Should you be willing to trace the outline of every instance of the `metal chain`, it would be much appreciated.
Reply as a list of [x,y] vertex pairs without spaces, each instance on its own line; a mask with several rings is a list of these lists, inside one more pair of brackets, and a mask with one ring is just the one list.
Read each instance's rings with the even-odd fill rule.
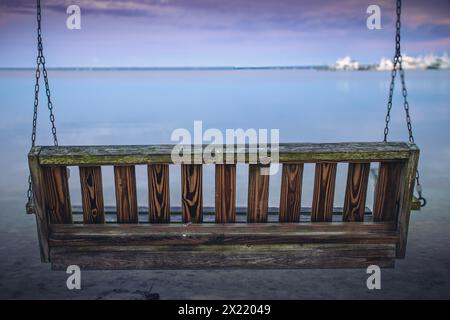
[[[51,99],[50,87],[45,62],[45,58],[43,53],[43,49],[41,25],[41,7],[40,0],[37,0],[37,38],[38,46],[37,44],[38,52],[36,61],[35,84],[35,90],[34,105],[31,140],[31,146],[34,147],[36,140],[36,134],[37,122],[39,99],[39,88],[40,90],[39,82],[41,75],[41,66],[46,91],[47,105],[49,112],[49,117],[51,125],[51,133],[52,131],[54,145],[58,147],[58,142],[56,130],[55,119],[53,111],[53,105]],[[28,180],[27,202],[26,207],[28,213],[34,212],[34,207],[32,183],[31,175],[29,175]]]
[[[401,0],[396,0],[396,24],[395,47],[395,55],[393,59],[393,68],[391,72],[391,80],[389,90],[389,94],[387,106],[387,113],[385,118],[384,139],[383,141],[386,142],[389,134],[389,125],[391,117],[392,102],[395,84],[395,79],[397,75],[397,69],[400,76],[402,88],[403,104],[405,112],[407,126],[409,137],[409,142],[413,143],[415,142],[413,134],[411,118],[409,111],[408,92],[406,88],[405,76],[405,72],[402,65],[401,42],[401,4],[402,6]],[[417,169],[415,178],[416,182],[416,190],[418,194],[418,199],[420,202],[422,207],[426,205],[426,200],[422,194],[422,187],[420,183],[420,175]]]

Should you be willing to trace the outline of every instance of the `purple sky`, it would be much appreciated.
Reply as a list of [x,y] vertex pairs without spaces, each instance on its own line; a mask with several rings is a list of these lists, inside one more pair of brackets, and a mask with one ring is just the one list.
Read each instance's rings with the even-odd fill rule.
[[[43,0],[43,30],[45,54],[49,66],[251,66],[331,64],[338,58],[348,55],[364,63],[377,62],[382,56],[391,57],[393,53],[394,1],[358,0],[308,0],[135,0]],[[450,52],[450,0],[405,0],[403,14],[403,52],[411,55]],[[36,52],[36,38],[35,0],[0,0],[0,67],[30,67],[34,64]],[[66,25],[66,9],[71,3],[81,6],[82,20],[82,30],[67,30]],[[366,9],[371,4],[380,5],[382,12],[382,30],[367,30],[366,25]]]

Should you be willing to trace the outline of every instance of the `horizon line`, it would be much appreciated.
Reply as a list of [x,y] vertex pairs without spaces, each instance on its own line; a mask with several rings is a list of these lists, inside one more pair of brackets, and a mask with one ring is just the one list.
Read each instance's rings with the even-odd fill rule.
[[[153,70],[184,69],[188,70],[197,69],[300,69],[323,68],[328,68],[329,65],[324,64],[322,65],[289,65],[247,66],[70,66],[48,67],[45,69],[50,70],[114,70],[112,69],[121,70],[139,70],[146,69]],[[26,67],[0,67],[0,70],[34,70],[37,68],[34,66],[32,67],[28,66]]]

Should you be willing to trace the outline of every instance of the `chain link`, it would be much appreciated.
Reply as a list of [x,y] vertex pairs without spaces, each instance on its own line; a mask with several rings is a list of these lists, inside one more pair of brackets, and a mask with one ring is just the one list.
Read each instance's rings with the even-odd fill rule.
[[[389,89],[389,94],[387,106],[387,111],[385,119],[384,138],[383,142],[386,142],[389,134],[389,125],[391,118],[391,113],[393,97],[395,85],[395,79],[398,72],[400,76],[402,88],[403,104],[405,112],[407,129],[408,129],[409,139],[409,143],[416,143],[413,134],[412,124],[409,110],[408,93],[405,80],[405,72],[402,65],[403,60],[401,52],[401,0],[396,0],[396,24],[395,47],[395,55],[393,59],[393,68],[391,72],[391,79]],[[415,178],[416,182],[416,190],[418,194],[418,198],[422,207],[426,205],[426,200],[422,194],[422,187],[420,183],[420,175],[417,169]]]
[[[57,130],[56,132],[55,117],[53,111],[53,104],[52,104],[50,88],[43,50],[41,23],[41,7],[40,0],[37,0],[37,46],[38,52],[36,60],[35,87],[34,105],[32,127],[31,142],[31,146],[34,147],[36,142],[37,121],[39,100],[39,93],[40,87],[39,82],[41,75],[41,67],[44,81],[46,97],[47,97],[47,105],[49,112],[49,117],[51,125],[51,131],[53,138],[54,145],[58,147]],[[26,206],[27,212],[31,213],[34,212],[34,203],[31,174],[28,178],[27,202]]]

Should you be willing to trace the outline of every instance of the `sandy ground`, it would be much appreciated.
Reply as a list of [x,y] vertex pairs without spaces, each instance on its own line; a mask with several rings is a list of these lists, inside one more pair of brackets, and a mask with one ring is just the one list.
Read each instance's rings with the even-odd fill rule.
[[82,271],[82,290],[69,291],[66,287],[67,273],[51,271],[49,264],[42,264],[39,259],[34,217],[25,215],[21,201],[2,201],[0,264],[0,299],[149,299],[158,297],[162,299],[343,299],[347,298],[362,299],[435,299],[450,298],[450,240],[448,208],[438,210],[432,204],[420,213],[413,213],[406,259],[398,261],[395,269],[382,270],[382,289],[369,291],[366,287],[367,274],[362,269],[352,270],[230,270],[143,271]]

